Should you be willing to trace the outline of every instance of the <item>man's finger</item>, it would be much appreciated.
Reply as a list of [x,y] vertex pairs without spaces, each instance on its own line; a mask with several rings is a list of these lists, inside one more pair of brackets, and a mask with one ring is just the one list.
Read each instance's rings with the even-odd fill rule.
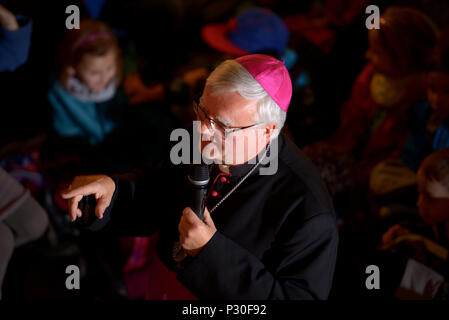
[[208,207],[205,207],[204,214],[204,223],[205,223],[210,226],[214,226],[214,223],[211,217],[210,213],[207,208]]
[[192,224],[185,221],[187,220],[183,217],[181,217],[181,219],[178,225],[178,231],[180,235],[181,236],[185,238],[185,237],[192,228]]
[[71,220],[71,221],[75,221],[77,216],[81,217],[81,211],[78,207],[79,202],[82,198],[84,196],[80,195],[78,196],[76,196],[69,200],[69,212]]
[[79,195],[86,196],[98,192],[97,187],[94,183],[91,183],[86,185],[75,188],[67,192],[65,192],[61,193],[61,197],[64,199],[69,199]]
[[183,215],[188,223],[193,224],[200,222],[201,222],[197,215],[196,214],[190,207],[186,207],[183,211]]

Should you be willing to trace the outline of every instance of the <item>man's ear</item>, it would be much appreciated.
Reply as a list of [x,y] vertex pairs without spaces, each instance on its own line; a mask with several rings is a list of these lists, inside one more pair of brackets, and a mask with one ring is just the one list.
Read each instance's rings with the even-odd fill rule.
[[270,123],[265,126],[265,134],[267,137],[269,139],[273,133],[277,126],[276,123]]

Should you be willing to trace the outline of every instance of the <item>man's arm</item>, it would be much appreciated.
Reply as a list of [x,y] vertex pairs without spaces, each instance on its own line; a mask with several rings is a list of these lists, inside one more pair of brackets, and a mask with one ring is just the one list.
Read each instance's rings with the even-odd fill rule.
[[176,211],[175,207],[182,195],[183,168],[179,167],[173,167],[155,168],[151,170],[137,171],[133,173],[112,175],[79,176],[75,178],[68,189],[61,193],[62,197],[69,200],[69,212],[72,221],[82,216],[82,212],[78,209],[78,205],[82,198],[89,195],[94,195],[97,203],[94,214],[99,218],[86,228],[93,230],[97,230],[108,225],[119,235],[146,236],[152,234],[159,228],[162,221],[168,215]]
[[329,213],[317,214],[305,221],[300,221],[301,216],[298,212],[289,217],[281,229],[273,246],[265,255],[266,265],[250,252],[218,231],[195,258],[178,273],[179,280],[197,296],[202,299],[327,299],[331,287],[336,260],[338,241],[338,235],[334,216]]
[[177,205],[184,195],[182,190],[183,184],[184,172],[181,167],[168,166],[161,168],[157,168],[143,172],[141,171],[132,174],[116,175],[111,176],[116,185],[116,189],[112,199],[110,207],[106,214],[110,211],[111,225],[114,230],[121,235],[144,236],[150,235],[159,229],[163,220],[169,215],[179,211]]

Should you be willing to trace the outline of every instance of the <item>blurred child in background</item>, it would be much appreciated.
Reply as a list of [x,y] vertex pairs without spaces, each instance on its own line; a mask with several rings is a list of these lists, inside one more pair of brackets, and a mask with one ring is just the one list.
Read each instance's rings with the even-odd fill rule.
[[395,197],[397,202],[405,198],[410,198],[410,188],[416,185],[416,173],[423,159],[432,152],[449,146],[449,68],[448,64],[449,58],[449,28],[441,30],[435,57],[435,70],[430,72],[427,76],[427,99],[426,103],[415,104],[408,112],[408,120],[411,131],[408,137],[407,141],[398,158],[381,162],[373,169],[370,179],[371,193],[379,198],[390,198]]
[[449,257],[449,147],[431,154],[425,158],[418,171],[417,178],[419,193],[417,204],[421,220],[413,223],[408,220],[392,226],[382,235],[382,244],[384,249],[393,250],[396,254],[408,259],[403,277],[396,296],[402,299],[418,298],[422,299],[441,298],[447,299],[449,293],[448,288],[449,271],[447,262]]
[[[426,99],[427,80],[426,73],[432,65],[433,52],[437,42],[437,29],[428,17],[415,9],[403,7],[389,7],[381,16],[379,30],[374,29],[369,31],[369,48],[366,54],[368,62],[357,78],[353,86],[349,101],[342,106],[340,125],[337,131],[328,139],[305,149],[312,158],[327,157],[327,162],[336,163],[348,153],[359,162],[355,168],[356,188],[361,190],[360,186],[367,185],[369,175],[374,165],[385,159],[396,157],[407,138],[409,131],[407,112],[415,103],[423,103]],[[328,181],[340,181],[331,177],[323,177]],[[349,167],[344,170],[340,168],[343,173],[354,170]],[[341,191],[343,188],[329,188]]]
[[108,26],[102,22],[87,19],[80,22],[80,29],[69,30],[61,45],[56,71],[57,79],[49,91],[48,96],[53,112],[53,127],[56,134],[62,139],[61,148],[50,147],[51,151],[64,149],[63,153],[81,158],[80,165],[84,172],[99,171],[121,172],[146,165],[150,162],[161,160],[169,142],[169,133],[172,127],[172,121],[169,116],[153,108],[148,108],[144,105],[142,110],[135,107],[129,108],[129,101],[121,85],[122,71],[122,54],[116,37]]
[[91,146],[102,142],[106,137],[117,125],[117,114],[120,105],[117,101],[117,89],[120,83],[121,69],[121,54],[116,37],[106,25],[100,22],[92,20],[85,20],[81,22],[80,29],[73,29],[68,32],[62,44],[58,62],[57,75],[57,80],[52,87],[48,95],[53,111],[53,126],[58,135],[65,137],[78,137],[87,141]]
[[429,131],[434,134],[434,137],[432,145],[432,150],[439,150],[449,146],[449,27],[446,27],[441,31],[438,50],[438,71],[429,73],[429,84],[427,93],[430,106],[432,110],[432,115],[427,126]]

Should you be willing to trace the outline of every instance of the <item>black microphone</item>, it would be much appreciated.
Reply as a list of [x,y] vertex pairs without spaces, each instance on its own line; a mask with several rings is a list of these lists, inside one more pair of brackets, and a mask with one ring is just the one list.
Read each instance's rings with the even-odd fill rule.
[[203,221],[205,204],[205,199],[207,191],[207,187],[209,180],[209,166],[204,164],[193,164],[190,168],[190,172],[188,176],[188,179],[192,187],[193,204],[191,208],[197,215]]
[[95,214],[95,210],[97,203],[94,195],[83,196],[83,197],[78,204],[78,208],[81,210],[82,214],[81,218],[76,220],[79,227],[91,231],[97,231],[103,228],[109,222],[110,218],[110,214],[107,214],[107,209],[104,213],[102,219],[99,219]]

